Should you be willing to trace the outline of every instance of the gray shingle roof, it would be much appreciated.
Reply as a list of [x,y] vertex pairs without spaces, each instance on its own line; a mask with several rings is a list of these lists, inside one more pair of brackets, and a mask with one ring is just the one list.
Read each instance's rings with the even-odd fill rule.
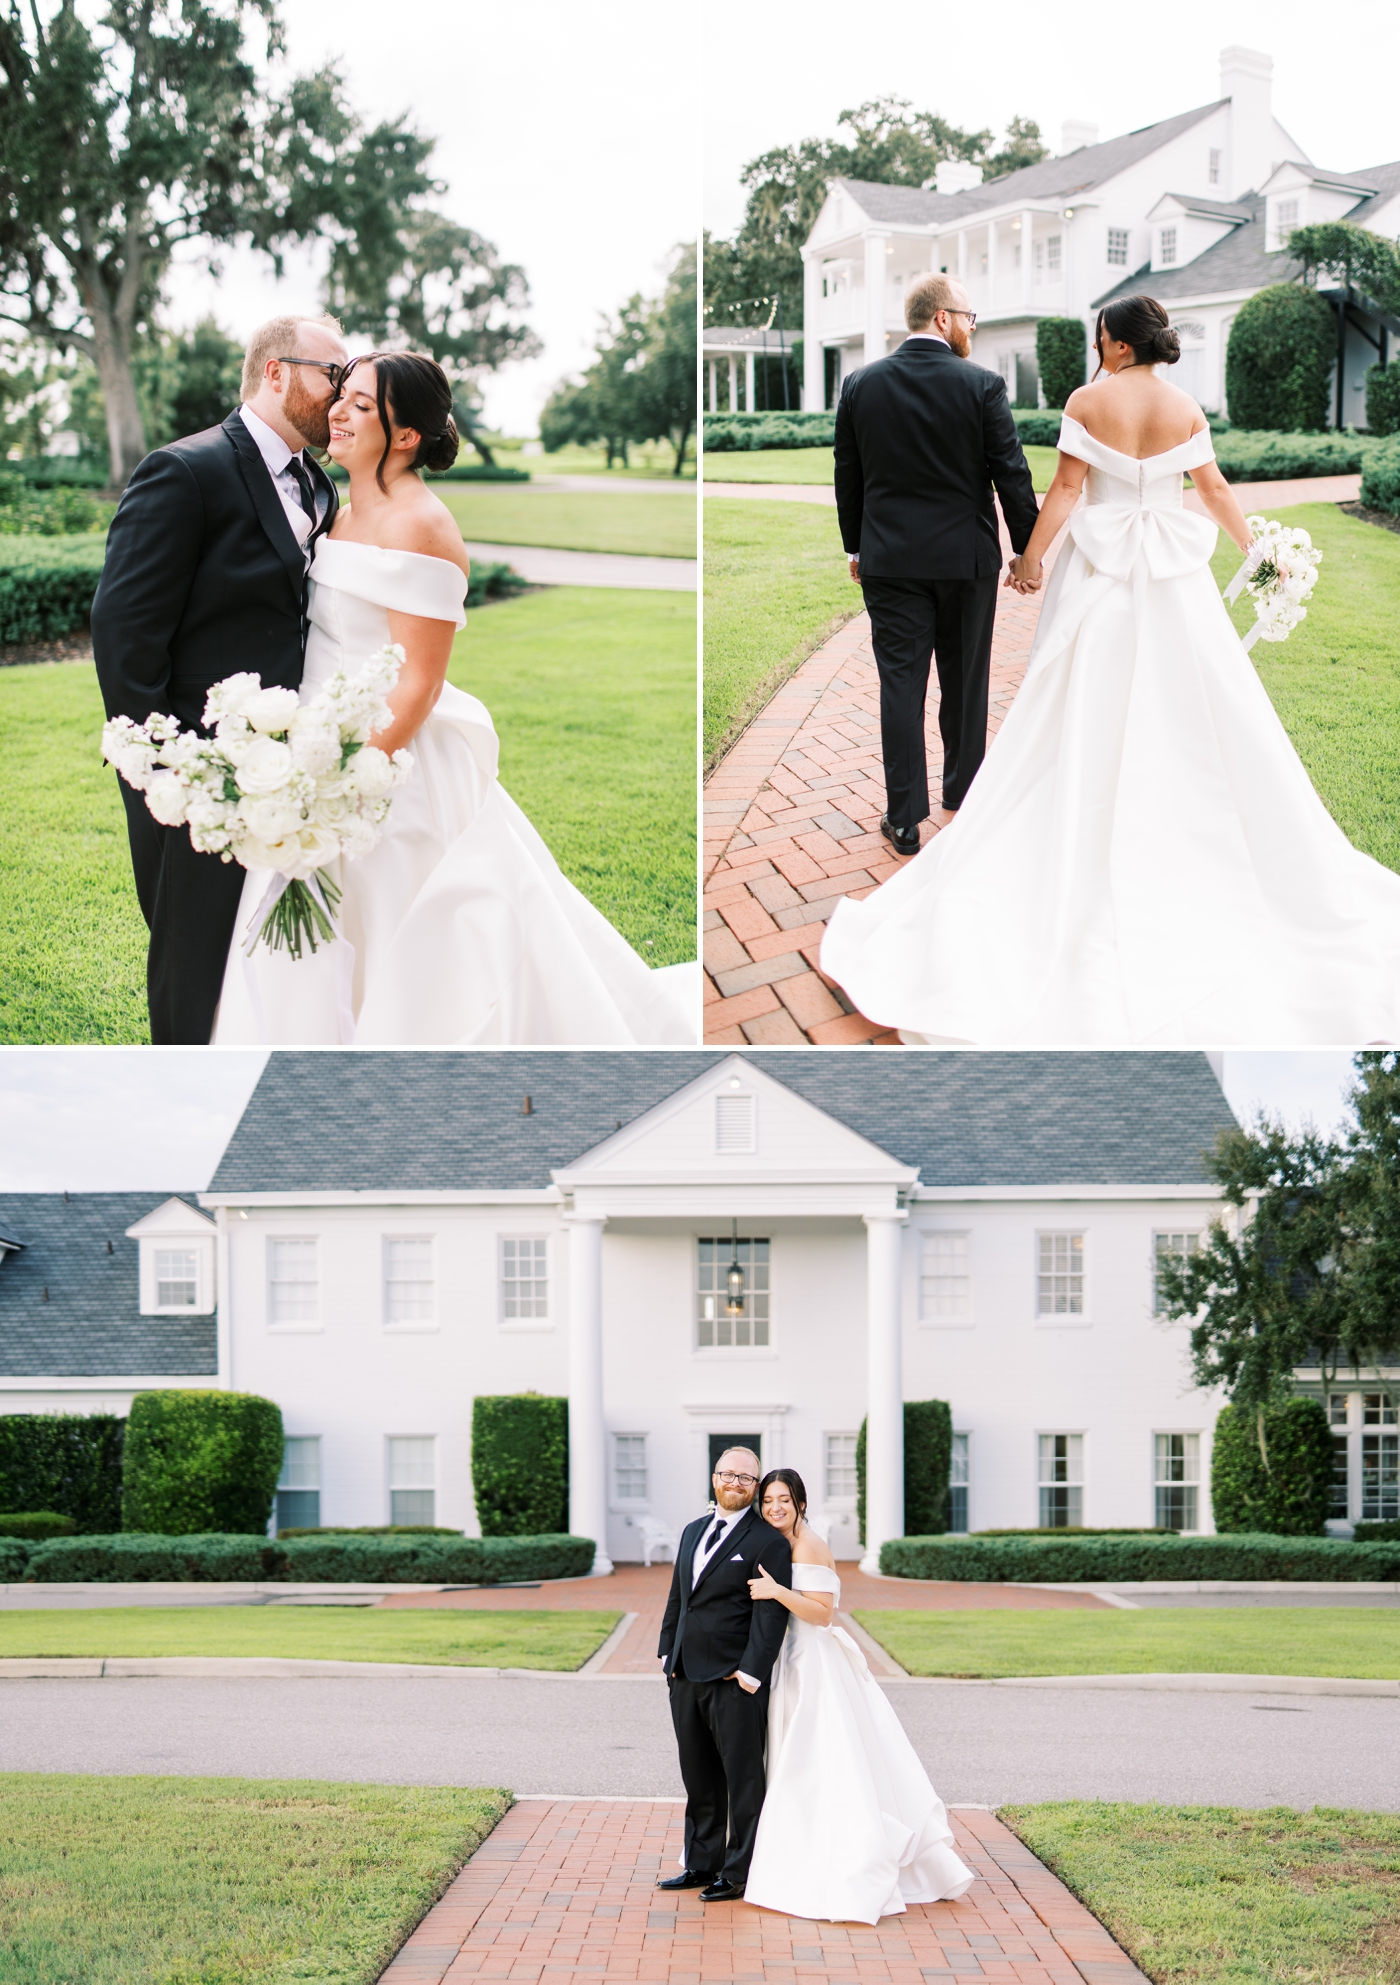
[[1378,190],[1372,198],[1362,200],[1346,214],[1346,218],[1360,225],[1370,226],[1370,218],[1400,190],[1400,161],[1393,161],[1346,177],[1374,187]]
[[[690,1082],[721,1053],[362,1053],[351,1055],[272,1054],[212,1181],[211,1193],[542,1189],[551,1176]],[[1204,1056],[1190,1053],[839,1053],[794,1051],[745,1058],[903,1163],[917,1166],[929,1185],[1168,1184],[1205,1181],[1204,1153],[1234,1119]]]
[[1175,192],[1162,196],[1175,199],[1190,212],[1209,217],[1216,217],[1234,221],[1247,221],[1254,216],[1254,204],[1252,199],[1226,202]]
[[175,1195],[194,1206],[194,1194],[144,1193],[0,1194],[0,1231],[24,1243],[23,1250],[0,1260],[0,1377],[215,1375],[216,1371],[216,1319],[212,1316],[142,1316],[139,1311],[138,1245],[124,1231]]
[[841,179],[834,183],[846,187],[872,220],[894,224],[950,223],[969,218],[986,209],[1024,198],[1030,201],[1068,198],[1086,192],[1146,157],[1220,107],[1212,103],[1111,139],[1051,158],[954,195],[940,195],[934,191]]

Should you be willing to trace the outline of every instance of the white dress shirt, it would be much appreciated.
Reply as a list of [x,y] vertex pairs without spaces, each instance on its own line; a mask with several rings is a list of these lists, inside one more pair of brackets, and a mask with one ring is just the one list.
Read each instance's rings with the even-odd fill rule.
[[[725,1549],[735,1527],[749,1512],[749,1505],[739,1510],[731,1512],[716,1510],[708,1520],[708,1527],[695,1553],[692,1563],[692,1591],[709,1563]],[[749,1693],[756,1691],[761,1684],[743,1671],[736,1671],[736,1677]],[[707,1542],[713,1535],[716,1520],[723,1520],[724,1530],[707,1546]]]
[[[304,450],[294,451],[245,403],[240,409],[240,417],[260,452],[291,527],[308,565],[311,561],[306,546],[314,527],[303,506],[297,483],[289,468],[293,459],[306,470]],[[324,519],[328,501],[324,491],[313,480],[312,484],[318,523]]]

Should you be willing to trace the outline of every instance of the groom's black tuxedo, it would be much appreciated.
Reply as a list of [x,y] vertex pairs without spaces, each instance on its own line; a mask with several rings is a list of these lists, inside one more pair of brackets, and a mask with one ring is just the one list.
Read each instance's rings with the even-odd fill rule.
[[990,651],[1001,554],[993,492],[995,485],[1014,549],[1024,550],[1039,512],[1002,378],[957,356],[942,342],[915,336],[889,356],[851,374],[844,383],[835,418],[835,493],[846,554],[857,554],[881,684],[882,746],[889,819],[898,827],[914,827],[930,813],[923,728],[930,656],[937,655],[945,805],[959,806],[985,754]]
[[[251,671],[267,686],[299,687],[302,675],[307,605],[306,561],[257,445],[236,410],[220,425],[151,452],[134,470],[111,524],[104,567],[92,611],[94,657],[108,717],[124,713],[140,723],[157,711],[173,714],[185,727],[200,726],[208,688],[233,673]],[[193,851],[187,828],[164,828],[151,817],[142,796],[121,782],[138,897],[150,931],[148,998],[153,1043],[201,1044],[209,1041],[244,877],[241,866]],[[333,522],[338,502],[332,482],[308,457],[312,484],[326,499],[313,544]]]
[[[746,1880],[765,1789],[764,1753],[769,1679],[788,1625],[789,1612],[775,1601],[753,1602],[747,1585],[763,1566],[779,1584],[791,1587],[791,1549],[786,1539],[749,1508],[693,1579],[695,1555],[714,1524],[714,1511],[686,1527],[679,1544],[658,1650],[665,1664],[683,1781],[686,1787],[685,1866],[692,1872],[719,1875],[742,1887]],[[739,1670],[761,1685],[751,1694],[731,1677]]]

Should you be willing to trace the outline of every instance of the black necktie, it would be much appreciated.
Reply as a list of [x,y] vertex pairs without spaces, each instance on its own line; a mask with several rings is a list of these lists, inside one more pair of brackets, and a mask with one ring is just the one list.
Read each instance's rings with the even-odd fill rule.
[[726,1527],[725,1521],[721,1518],[716,1520],[714,1527],[707,1535],[702,1545],[701,1556],[707,1558],[711,1551],[716,1548],[724,1534]]
[[317,509],[314,490],[310,477],[302,461],[295,457],[291,457],[287,466],[297,485],[301,505],[308,517],[314,530],[318,521]]

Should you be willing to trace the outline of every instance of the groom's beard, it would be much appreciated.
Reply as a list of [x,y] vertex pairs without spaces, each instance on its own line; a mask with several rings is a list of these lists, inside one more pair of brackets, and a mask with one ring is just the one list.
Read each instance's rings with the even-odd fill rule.
[[292,378],[284,398],[285,417],[311,447],[323,451],[327,448],[330,437],[329,413],[332,399],[317,400],[302,386],[299,371],[293,370]]
[[952,351],[961,358],[966,359],[970,356],[971,342],[968,332],[960,323],[955,321],[950,324],[946,339]]

